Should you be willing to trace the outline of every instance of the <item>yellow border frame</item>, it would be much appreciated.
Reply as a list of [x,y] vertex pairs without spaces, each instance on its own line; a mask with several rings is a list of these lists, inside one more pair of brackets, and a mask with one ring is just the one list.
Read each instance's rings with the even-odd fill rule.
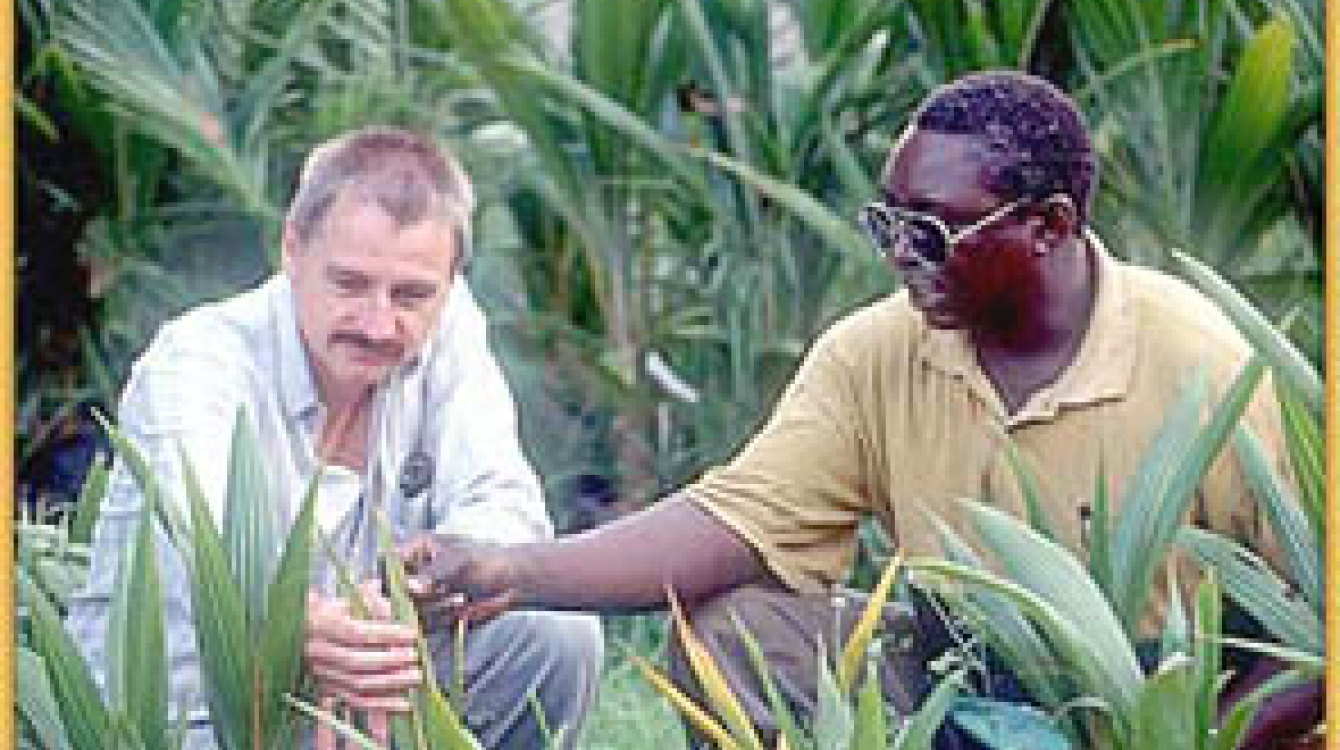
[[0,425],[9,425],[10,437],[0,448],[0,472],[11,498],[10,507],[0,513],[0,645],[0,707],[0,749],[12,750],[15,742],[14,714],[15,688],[14,656],[15,652],[13,577],[12,568],[14,553],[13,519],[15,507],[14,488],[14,452],[13,427],[15,423],[14,332],[15,279],[14,268],[14,102],[14,54],[15,3],[6,1],[4,17],[0,19],[0,110],[9,115],[0,119],[0,258],[6,263],[6,270],[0,272],[0,385]]

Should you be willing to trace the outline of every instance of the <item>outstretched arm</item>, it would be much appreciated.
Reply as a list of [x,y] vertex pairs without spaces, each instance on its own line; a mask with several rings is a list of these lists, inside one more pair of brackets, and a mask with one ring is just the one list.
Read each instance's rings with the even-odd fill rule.
[[449,603],[453,596],[465,595],[466,603],[462,615],[470,619],[485,619],[513,607],[608,611],[637,611],[665,605],[667,589],[683,601],[697,602],[737,586],[764,578],[769,574],[753,548],[682,492],[651,507],[594,530],[554,540],[505,546],[440,535],[424,535],[410,542],[403,551],[411,578],[411,592],[427,610]]

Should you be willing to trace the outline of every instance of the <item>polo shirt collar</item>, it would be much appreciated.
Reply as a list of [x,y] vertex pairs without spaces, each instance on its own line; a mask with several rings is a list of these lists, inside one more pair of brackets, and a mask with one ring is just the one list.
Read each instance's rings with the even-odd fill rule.
[[1008,427],[1054,419],[1060,408],[1081,406],[1124,397],[1128,392],[1136,364],[1138,339],[1122,263],[1112,257],[1096,233],[1086,229],[1085,237],[1096,258],[1097,293],[1089,325],[1075,359],[1052,384],[1035,392],[1017,413],[1007,416],[1003,403],[987,375],[979,366],[975,352],[965,332],[924,327],[923,353],[927,364],[960,379],[984,403],[991,407]]

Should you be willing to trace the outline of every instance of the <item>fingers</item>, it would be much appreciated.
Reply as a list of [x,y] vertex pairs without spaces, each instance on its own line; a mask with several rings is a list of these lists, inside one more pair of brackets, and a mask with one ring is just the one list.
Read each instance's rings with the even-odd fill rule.
[[400,712],[410,711],[409,691],[421,685],[423,678],[419,660],[417,627],[390,620],[392,612],[389,601],[380,593],[378,581],[370,580],[359,585],[359,593],[371,617],[381,619],[363,619],[354,615],[345,600],[309,593],[308,625],[304,645],[304,655],[307,666],[322,694],[338,699],[347,707],[361,711]]
[[387,713],[381,712],[375,712],[366,717],[366,725],[369,737],[384,747],[389,747],[389,717]]
[[461,607],[459,617],[467,621],[471,626],[488,621],[509,610],[515,606],[517,598],[516,592],[511,589],[498,595],[484,599],[470,602]]
[[[337,750],[335,730],[331,724],[323,719],[317,719],[315,730],[315,750]],[[325,695],[320,698],[319,704],[321,709],[325,714],[334,716],[336,707],[335,698],[330,695]]]

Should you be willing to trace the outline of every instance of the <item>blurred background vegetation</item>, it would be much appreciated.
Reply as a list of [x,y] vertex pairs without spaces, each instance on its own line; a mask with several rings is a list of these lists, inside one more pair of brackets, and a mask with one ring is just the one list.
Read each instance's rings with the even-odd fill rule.
[[849,219],[870,195],[884,154],[912,106],[933,86],[974,69],[1009,66],[1045,75],[1073,94],[1086,111],[1104,163],[1094,223],[1118,253],[1160,267],[1174,248],[1197,256],[1229,278],[1275,322],[1289,316],[1291,337],[1316,361],[1322,327],[1323,55],[1320,0],[1010,0],[771,0],[569,0],[20,0],[18,201],[19,351],[18,489],[40,512],[71,496],[99,438],[87,411],[111,406],[133,358],[166,316],[249,285],[275,269],[279,226],[300,159],[313,144],[346,129],[380,121],[432,131],[459,153],[479,185],[478,260],[471,272],[520,403],[524,437],[563,525],[582,525],[654,498],[730,454],[758,423],[811,338],[835,317],[897,287],[897,280],[870,253]]

